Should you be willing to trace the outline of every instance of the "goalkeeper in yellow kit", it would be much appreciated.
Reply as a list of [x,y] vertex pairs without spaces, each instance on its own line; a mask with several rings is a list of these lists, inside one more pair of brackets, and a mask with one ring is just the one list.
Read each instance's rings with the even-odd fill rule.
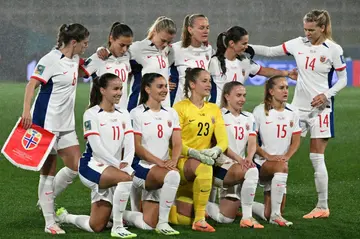
[[[201,68],[186,69],[184,92],[186,99],[175,104],[174,109],[178,112],[180,124],[182,131],[182,157],[178,162],[178,167],[180,171],[181,181],[177,195],[177,202],[171,211],[170,216],[170,222],[177,224],[190,224],[192,221],[192,229],[198,231],[213,232],[216,230],[205,221],[205,210],[212,187],[213,173],[213,166],[220,154],[226,150],[228,146],[228,141],[227,134],[221,112],[217,105],[205,101],[204,99],[210,95],[211,87],[211,81],[210,74],[205,70]],[[181,203],[181,200],[185,197],[193,201],[194,219],[185,216],[181,211],[189,211],[185,208],[190,202]],[[217,142],[214,147],[212,142],[213,137]]]

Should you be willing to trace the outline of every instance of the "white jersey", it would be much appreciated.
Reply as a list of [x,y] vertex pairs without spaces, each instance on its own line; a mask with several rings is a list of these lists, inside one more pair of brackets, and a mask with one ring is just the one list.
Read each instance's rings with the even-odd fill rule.
[[228,137],[229,144],[229,148],[234,152],[240,156],[240,157],[245,158],[246,148],[249,136],[256,136],[256,126],[254,117],[251,113],[244,111],[238,116],[234,116],[230,111],[223,107],[222,113],[226,128]]
[[[169,155],[169,145],[171,140],[172,134],[174,130],[180,130],[179,118],[177,112],[172,108],[166,107],[162,107],[159,112],[155,112],[151,110],[146,105],[141,104],[132,110],[130,114],[133,125],[134,130],[134,134],[141,135],[143,140],[141,142],[142,146],[152,154],[162,160],[168,160],[170,156]],[[140,165],[147,167],[151,164],[144,160],[140,160]]]
[[312,99],[319,94],[327,92],[332,86],[331,82],[334,70],[340,71],[346,68],[346,64],[343,55],[343,50],[339,45],[330,40],[327,40],[320,45],[312,45],[308,39],[303,37],[299,37],[283,43],[283,49],[285,53],[293,55],[296,61],[297,69],[299,73],[292,104],[300,110],[308,111],[312,110],[311,103]]
[[213,83],[216,85],[216,90],[212,89],[211,97],[209,101],[216,104],[220,107],[221,96],[224,84],[231,81],[237,81],[243,84],[248,77],[257,75],[260,70],[261,70],[261,66],[256,63],[252,60],[243,55],[239,58],[241,59],[236,58],[235,60],[231,61],[225,58],[225,64],[226,70],[225,75],[221,68],[220,62],[217,57],[213,57],[210,62],[209,71],[211,75]]
[[253,112],[256,124],[256,129],[258,133],[259,140],[259,144],[264,151],[271,155],[284,155],[288,150],[291,143],[292,135],[301,133],[298,113],[292,105],[287,104],[284,110],[280,112],[273,109],[270,110],[267,117],[265,113],[264,104],[259,104],[261,105],[256,106]]
[[[169,66],[168,55],[171,50],[171,46],[166,46],[163,50],[159,50],[149,39],[143,39],[145,40],[135,42],[130,46],[129,50],[131,57],[131,64],[132,68],[141,68],[141,75],[136,69],[133,73],[133,78],[131,88],[131,93],[132,95],[130,101],[129,110],[133,109],[137,105],[138,101],[140,92],[141,78],[144,74],[149,73],[157,73],[162,75],[168,83],[169,77]],[[170,106],[170,98],[169,93],[164,102],[165,106]]]
[[[102,145],[107,152],[119,160],[119,165],[122,158],[122,149],[124,145],[124,139],[126,134],[133,132],[129,113],[125,110],[121,109],[117,109],[113,112],[107,112],[102,109],[97,105],[93,107],[86,110],[83,117],[84,139],[91,135],[99,135],[101,140]],[[90,144],[86,153],[91,153],[93,158],[100,163],[107,164],[107,162],[103,160],[100,155],[96,155],[96,152],[92,152]]]
[[[129,86],[128,78],[130,71],[130,55],[127,51],[122,57],[114,57],[109,51],[109,57],[105,60],[100,59],[97,55],[97,53],[95,53],[86,60],[83,66],[83,69],[87,75],[93,77],[100,76],[106,73],[110,73],[114,74],[118,76],[122,82],[123,89],[122,90],[122,96],[119,103],[115,106],[123,109],[127,109],[128,97],[128,84]],[[90,88],[92,88],[92,83]]]
[[74,111],[78,72],[80,59],[78,55],[74,55],[72,59],[67,58],[58,50],[54,49],[40,59],[31,78],[41,81],[41,86],[31,110],[34,123],[48,130],[62,132],[75,130],[75,124]]
[[213,52],[211,45],[203,45],[197,48],[190,45],[189,47],[185,48],[181,47],[182,42],[180,41],[172,44],[173,51],[170,57],[170,64],[174,63],[174,69],[171,70],[171,77],[174,79],[178,79],[177,89],[174,104],[179,101],[184,99],[184,90],[185,76],[185,72],[187,68],[202,68],[208,71],[209,67],[209,63]]

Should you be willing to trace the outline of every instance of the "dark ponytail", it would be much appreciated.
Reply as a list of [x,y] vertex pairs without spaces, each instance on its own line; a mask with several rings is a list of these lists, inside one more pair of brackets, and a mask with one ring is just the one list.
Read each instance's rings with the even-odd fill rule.
[[118,22],[114,22],[111,27],[108,40],[108,44],[109,48],[111,44],[110,41],[110,36],[115,40],[122,36],[127,37],[133,37],[133,32],[129,26],[125,24]]
[[75,23],[73,24],[65,24],[61,25],[58,32],[56,49],[59,49],[68,45],[71,40],[75,40],[78,42],[80,42],[88,37],[89,37],[90,33],[89,32],[84,26],[80,24]]
[[149,97],[149,96],[145,89],[146,87],[150,87],[152,83],[153,83],[155,79],[162,77],[162,78],[164,77],[160,74],[156,73],[147,73],[142,76],[141,89],[141,94],[139,104],[144,104],[148,101]]
[[241,40],[243,36],[248,35],[248,32],[243,28],[238,26],[234,26],[230,28],[225,32],[220,33],[217,38],[217,50],[214,56],[218,58],[222,72],[224,75],[226,73],[225,56],[226,49],[227,49],[231,40],[235,43],[236,43]]
[[102,77],[96,77],[92,79],[93,83],[90,95],[90,103],[88,107],[89,108],[100,104],[102,100],[102,95],[100,91],[100,88],[107,88],[109,80],[110,81],[118,78],[118,76],[111,73],[106,73],[101,76]]

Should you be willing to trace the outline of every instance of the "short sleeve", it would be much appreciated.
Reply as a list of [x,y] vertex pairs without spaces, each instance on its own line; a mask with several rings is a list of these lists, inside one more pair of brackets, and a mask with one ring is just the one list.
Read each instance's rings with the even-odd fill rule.
[[127,133],[133,133],[134,131],[133,129],[131,120],[130,115],[126,110],[124,113],[123,111],[124,118],[125,128],[124,126],[125,130],[124,128],[125,134],[124,132],[125,136]]
[[257,132],[255,119],[253,115],[254,114],[249,114],[248,120],[249,130],[249,136],[255,136],[257,135],[256,130]]
[[332,58],[333,66],[336,71],[341,71],[345,69],[346,67],[346,63],[345,59],[343,55],[343,49],[338,45],[336,45],[332,51]]
[[185,121],[184,112],[182,112],[182,108],[180,103],[182,103],[180,102],[178,103],[176,103],[173,107],[173,108],[176,112],[178,116],[180,128],[183,128],[184,122]]
[[258,74],[261,69],[261,66],[251,59],[247,59],[250,61],[250,70],[249,74],[250,76],[254,76]]
[[260,121],[260,109],[259,111],[260,106],[258,106],[254,109],[253,114],[253,116],[255,124],[255,131],[257,132],[259,131]]
[[298,111],[294,111],[294,127],[293,134],[298,134],[302,132],[300,124],[299,116],[299,112]]
[[136,42],[130,46],[129,49],[130,56],[130,60],[136,60],[136,56],[138,55],[139,47],[139,42]]
[[40,60],[36,66],[31,78],[38,80],[43,83],[46,84],[52,77],[54,73],[54,59],[49,55],[47,55],[40,59]]
[[98,120],[96,116],[89,110],[86,110],[83,116],[83,126],[84,138],[86,139],[88,136],[93,135],[100,135],[99,133],[98,124]]
[[218,59],[216,58],[218,57],[214,57],[212,58],[211,59],[209,65],[209,72],[214,81],[217,81],[219,77],[220,79],[221,77],[221,70]]
[[141,119],[142,118],[137,115],[138,110],[136,109],[138,108],[134,108],[130,113],[131,122],[134,134],[141,135],[142,135]]
[[173,124],[173,130],[181,130],[179,119],[179,117],[177,113],[174,109],[170,108],[171,116],[172,114]]
[[94,72],[98,71],[99,66],[101,59],[98,58],[96,54],[98,53],[96,53],[92,55],[92,56],[85,60],[85,61],[81,68],[87,76],[89,76],[93,74]]

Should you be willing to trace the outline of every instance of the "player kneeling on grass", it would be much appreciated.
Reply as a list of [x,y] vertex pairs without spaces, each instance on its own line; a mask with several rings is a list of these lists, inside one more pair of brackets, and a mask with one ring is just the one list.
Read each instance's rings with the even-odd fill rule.
[[[155,227],[156,232],[166,235],[176,235],[180,233],[173,229],[168,223],[170,209],[173,204],[180,181],[180,175],[176,167],[181,151],[182,146],[181,139],[181,134],[178,115],[176,111],[169,107],[163,107],[162,103],[166,99],[168,92],[166,79],[161,75],[157,73],[148,73],[143,75],[141,86],[141,91],[140,104],[130,112],[134,129],[136,158],[139,158],[139,163],[133,166],[136,172],[134,178],[134,187],[142,188],[142,203],[143,213],[135,211],[125,211],[124,218],[128,225],[133,225],[141,229],[148,230],[153,230]],[[172,150],[169,156],[169,145]]]
[[[258,171],[252,161],[254,155],[256,150],[256,143],[255,120],[252,114],[241,110],[246,100],[246,90],[242,83],[235,81],[225,83],[222,94],[221,103],[222,113],[227,131],[229,146],[225,153],[220,156],[221,165],[214,166],[214,185],[220,188],[221,193],[220,204],[208,202],[206,209],[211,218],[220,223],[232,223],[235,218],[241,201],[242,212],[243,216],[239,227],[264,228],[252,216],[252,206],[259,177]],[[247,157],[244,156],[247,147]]]
[[[222,152],[224,152],[228,146],[228,139],[223,119],[220,110],[215,104],[207,102],[204,99],[210,95],[211,85],[211,81],[210,74],[205,70],[201,68],[186,69],[184,91],[186,99],[175,104],[174,107],[178,114],[182,131],[182,154],[184,157],[179,159],[178,167],[181,175],[181,184],[178,191],[189,190],[194,203],[194,213],[195,218],[192,224],[192,229],[197,231],[210,232],[215,232],[215,229],[205,221],[205,210],[209,197],[212,185],[214,160],[218,158]],[[211,140],[213,137],[216,139],[217,145],[211,148]],[[180,211],[172,210],[171,212],[176,214]],[[177,215],[171,215],[170,218],[177,218]]]
[[292,105],[286,103],[288,98],[288,84],[286,78],[281,76],[274,76],[267,80],[265,86],[265,93],[264,102],[255,108],[253,114],[254,115],[259,139],[255,158],[254,160],[259,170],[260,181],[264,183],[264,200],[265,202],[264,209],[259,212],[255,207],[258,203],[253,206],[257,213],[260,217],[268,219],[270,223],[282,226],[291,226],[293,223],[283,218],[280,211],[283,196],[286,191],[286,186],[288,174],[288,162],[299,147],[300,143],[300,135],[301,131],[299,123],[299,117],[297,112]]
[[[86,110],[83,117],[84,125],[84,136],[87,140],[86,146],[86,150],[81,157],[79,165],[79,173],[81,181],[84,185],[92,190],[91,195],[92,203],[90,216],[84,215],[74,215],[70,214],[63,208],[57,209],[57,215],[61,223],[71,223],[84,230],[91,232],[99,232],[103,230],[108,223],[111,213],[113,214],[113,225],[111,232],[111,237],[129,238],[136,237],[136,234],[130,232],[123,227],[123,213],[127,204],[132,184],[132,177],[133,169],[130,167],[134,156],[134,137],[129,114],[126,110],[119,110],[115,108],[115,104],[118,104],[122,94],[122,85],[121,81],[117,76],[110,73],[105,73],[99,78],[93,79],[93,87],[91,92],[89,109]],[[122,157],[122,149],[124,149],[124,153]]]

